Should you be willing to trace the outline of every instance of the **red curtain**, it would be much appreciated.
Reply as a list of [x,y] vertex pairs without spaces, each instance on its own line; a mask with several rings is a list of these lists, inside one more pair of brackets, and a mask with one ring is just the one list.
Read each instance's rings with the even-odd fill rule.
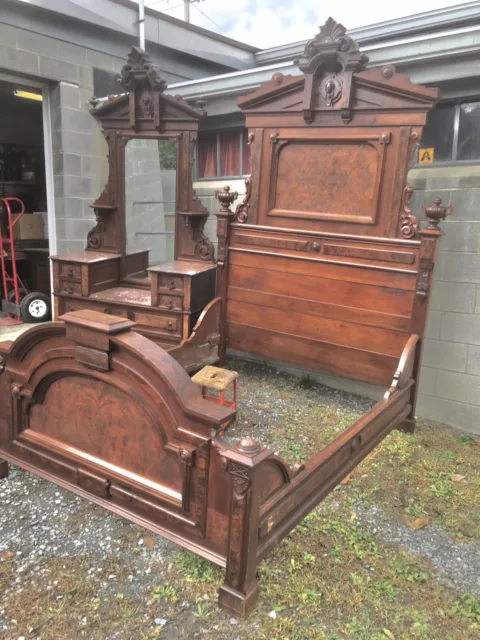
[[217,172],[216,168],[217,160],[217,138],[216,134],[200,134],[198,140],[198,148],[199,178],[217,177]]
[[[244,175],[251,173],[251,147],[247,144],[248,140],[248,131],[233,130],[221,132],[217,134],[213,133],[206,133],[199,135],[198,142],[198,172],[199,178],[211,178],[223,176],[241,176],[241,168]],[[217,168],[217,138],[218,136],[219,156],[219,165]],[[240,165],[241,153],[242,155],[242,168]]]
[[220,156],[220,176],[240,176],[240,150],[241,140],[239,131],[230,131],[228,132],[222,132],[219,134]]

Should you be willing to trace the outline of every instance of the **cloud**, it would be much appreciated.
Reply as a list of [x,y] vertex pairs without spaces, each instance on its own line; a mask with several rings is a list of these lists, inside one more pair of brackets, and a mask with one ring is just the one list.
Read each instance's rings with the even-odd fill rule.
[[[427,11],[463,3],[462,0],[424,0],[420,3],[416,0],[405,0],[401,3],[389,3],[376,0],[364,0],[360,2],[352,0],[338,0],[334,3],[315,0],[201,0],[190,5],[191,22],[204,28],[221,33],[237,40],[262,48],[266,48],[303,40],[313,37],[317,31],[318,25],[323,24],[330,15],[350,29]],[[180,0],[146,0],[146,5],[183,20],[183,7]]]

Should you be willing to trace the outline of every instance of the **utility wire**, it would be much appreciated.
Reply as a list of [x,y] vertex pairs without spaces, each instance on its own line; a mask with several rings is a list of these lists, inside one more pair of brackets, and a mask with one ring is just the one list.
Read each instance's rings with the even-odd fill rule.
[[169,0],[156,0],[150,4],[144,6],[147,8],[147,7],[151,7],[156,4],[158,4],[165,1],[169,2]]
[[191,5],[205,17],[221,31],[219,32],[226,36],[228,34],[225,34],[225,33],[220,26],[205,13],[195,4],[192,3]]

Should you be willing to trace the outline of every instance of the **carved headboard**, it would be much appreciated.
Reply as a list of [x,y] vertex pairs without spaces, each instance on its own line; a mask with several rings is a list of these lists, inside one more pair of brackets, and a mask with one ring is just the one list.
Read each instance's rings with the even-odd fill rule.
[[232,212],[229,208],[236,196],[227,187],[217,195],[223,207],[218,213],[218,290],[225,300],[225,346],[322,371],[383,385],[390,382],[409,334],[423,335],[428,305],[428,297],[439,236],[438,221],[448,213],[439,201],[427,210],[429,225],[423,231],[410,207],[413,190],[406,180],[428,111],[433,108],[439,90],[415,85],[391,65],[365,71],[366,58],[342,26],[330,18],[306,47],[304,55],[297,63],[304,75],[288,77],[276,72],[270,81],[237,102],[246,118],[252,152],[252,172],[244,201]]

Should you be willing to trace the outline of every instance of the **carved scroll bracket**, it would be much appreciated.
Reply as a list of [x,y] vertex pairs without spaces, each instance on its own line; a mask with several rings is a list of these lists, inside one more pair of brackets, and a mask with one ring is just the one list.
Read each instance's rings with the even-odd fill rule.
[[402,199],[402,209],[400,217],[400,232],[403,237],[408,239],[414,237],[418,230],[419,226],[418,218],[412,213],[410,206],[414,191],[413,186],[409,184],[405,186]]
[[246,193],[241,203],[236,207],[235,212],[235,218],[239,223],[243,223],[247,222],[250,205],[249,203],[250,201],[252,186],[251,178],[249,177],[245,179]]

